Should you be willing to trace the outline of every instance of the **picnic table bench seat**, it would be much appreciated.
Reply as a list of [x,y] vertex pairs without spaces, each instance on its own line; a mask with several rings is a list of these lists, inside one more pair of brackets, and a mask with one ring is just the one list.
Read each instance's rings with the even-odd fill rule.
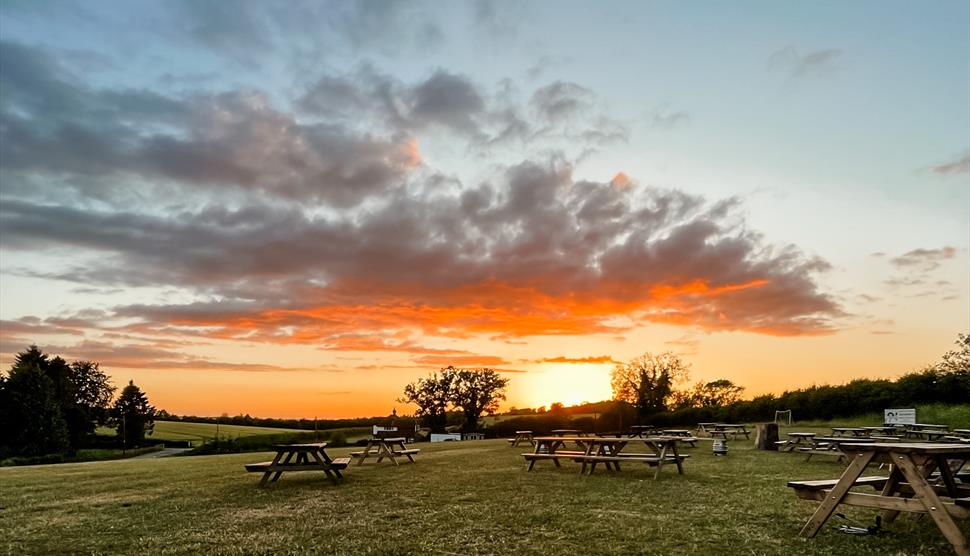
[[[246,472],[262,472],[283,470],[288,471],[308,471],[313,470],[318,471],[322,469],[321,464],[317,462],[299,463],[278,463],[274,466],[272,461],[261,462],[244,465]],[[342,469],[346,468],[349,462],[349,458],[340,458],[331,462],[327,467],[333,469]]]
[[[796,490],[796,492],[801,491],[807,491],[811,492],[831,489],[835,487],[838,482],[838,478],[833,480],[814,480],[788,481],[787,486]],[[889,478],[886,476],[867,476],[858,478],[855,482],[853,486],[870,486],[880,491],[885,485]]]
[[406,449],[402,450],[393,450],[394,455],[399,455],[416,454],[420,452],[420,449]]
[[825,446],[819,447],[802,447],[795,449],[800,453],[806,454],[806,461],[810,461],[813,455],[831,456],[835,457],[838,462],[845,458],[845,454],[841,451],[837,449],[832,449]]

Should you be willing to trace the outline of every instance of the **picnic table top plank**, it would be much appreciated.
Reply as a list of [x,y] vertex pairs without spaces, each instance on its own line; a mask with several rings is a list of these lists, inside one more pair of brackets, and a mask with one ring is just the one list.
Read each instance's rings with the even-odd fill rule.
[[966,444],[952,443],[881,443],[863,442],[861,443],[849,443],[848,449],[855,451],[896,452],[930,455],[940,455],[963,454],[970,456],[970,449]]
[[279,452],[306,452],[323,450],[328,445],[327,442],[320,442],[318,443],[285,444],[274,445],[274,449]]

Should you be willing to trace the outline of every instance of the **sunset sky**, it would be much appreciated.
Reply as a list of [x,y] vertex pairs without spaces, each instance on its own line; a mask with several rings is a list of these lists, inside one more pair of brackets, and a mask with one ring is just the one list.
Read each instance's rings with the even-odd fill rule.
[[861,377],[894,377],[937,360],[970,325],[970,7],[965,0],[930,2],[224,2],[9,2],[0,4],[0,366],[31,343],[66,358],[97,360],[118,386],[134,380],[158,407],[178,414],[343,418],[414,410],[396,401],[406,383],[447,365],[496,368],[511,379],[505,408],[607,400],[612,365],[647,352],[675,351],[691,363],[691,381],[729,378],[754,395]]

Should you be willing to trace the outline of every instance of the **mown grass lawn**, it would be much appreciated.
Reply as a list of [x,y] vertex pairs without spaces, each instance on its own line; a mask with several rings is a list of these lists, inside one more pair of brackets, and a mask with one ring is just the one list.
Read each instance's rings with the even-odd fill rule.
[[[521,448],[511,448],[502,440],[421,445],[416,465],[367,464],[347,469],[345,483],[334,487],[318,473],[291,473],[266,488],[257,487],[259,474],[246,474],[242,464],[269,459],[272,454],[246,454],[102,462],[0,469],[0,544],[8,554],[32,553],[247,554],[273,553],[394,554],[947,554],[953,553],[930,519],[900,518],[882,536],[850,536],[834,530],[842,521],[835,517],[814,540],[796,536],[816,504],[797,499],[784,484],[791,479],[836,478],[843,466],[826,460],[806,462],[799,454],[752,451],[749,441],[731,441],[729,456],[715,459],[706,440],[691,452],[683,477],[671,468],[656,482],[647,467],[627,465],[621,473],[581,476],[571,461],[558,470],[549,462],[538,462],[535,471],[526,472]],[[874,513],[860,510],[848,515],[867,524],[873,523]],[[350,448],[329,450],[334,457],[348,454]]]

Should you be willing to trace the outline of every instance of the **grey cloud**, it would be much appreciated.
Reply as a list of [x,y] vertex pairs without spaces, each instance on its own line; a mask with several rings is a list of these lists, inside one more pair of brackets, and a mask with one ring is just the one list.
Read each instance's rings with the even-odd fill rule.
[[582,112],[592,107],[592,102],[595,95],[589,90],[575,83],[556,81],[537,90],[533,94],[531,104],[543,120],[549,122],[558,122],[576,117]]
[[362,116],[371,118],[392,133],[414,134],[431,127],[452,132],[466,138],[478,148],[516,143],[563,139],[571,143],[599,145],[627,141],[629,129],[619,121],[590,113],[596,96],[591,91],[571,83],[555,82],[534,91],[530,102],[532,117],[526,116],[526,110],[517,99],[515,90],[507,81],[503,81],[496,92],[490,94],[464,76],[439,69],[426,79],[413,84],[406,84],[380,73],[366,64],[350,74],[321,76],[297,101],[297,105],[303,112],[348,123],[360,123]]
[[[758,237],[737,226],[727,204],[708,205],[703,199],[681,193],[644,189],[642,203],[607,183],[573,182],[570,165],[556,159],[543,163],[527,162],[508,168],[495,184],[420,196],[397,190],[385,198],[383,204],[355,217],[310,217],[298,210],[256,206],[238,210],[214,207],[166,216],[91,211],[11,201],[0,206],[0,233],[4,248],[40,250],[54,246],[69,246],[102,255],[103,264],[68,270],[59,277],[102,285],[163,285],[181,287],[214,297],[213,301],[184,305],[116,308],[116,317],[143,319],[163,327],[172,322],[210,326],[228,319],[247,319],[272,309],[294,311],[262,325],[262,338],[287,337],[287,327],[345,333],[346,316],[338,313],[317,315],[296,309],[332,304],[365,306],[384,303],[387,296],[403,295],[422,306],[448,305],[450,292],[491,283],[534,288],[549,296],[593,296],[617,303],[651,304],[650,287],[704,283],[714,294],[689,289],[676,296],[675,311],[641,313],[648,320],[688,322],[715,329],[752,329],[787,335],[827,329],[841,311],[830,297],[820,292],[810,276],[828,269],[825,261],[803,256],[795,248],[767,249]],[[359,310],[353,326],[382,328],[382,317],[365,317]]]
[[274,110],[261,94],[242,92],[174,97],[138,90],[94,90],[77,81],[45,52],[5,42],[0,50],[3,87],[0,105],[0,139],[6,184],[24,189],[19,183],[39,174],[54,176],[70,175],[86,178],[73,182],[96,189],[118,187],[122,177],[127,175],[205,188],[253,191],[296,200],[320,201],[339,207],[354,206],[367,197],[399,184],[421,163],[415,145],[407,140],[384,139],[356,134],[335,125],[298,123],[291,115]]
[[810,52],[806,54],[801,54],[792,45],[772,53],[768,60],[768,68],[775,70],[784,71],[789,77],[798,78],[830,70],[834,67],[835,61],[843,52],[838,49],[826,49]]
[[678,111],[672,112],[662,109],[654,110],[651,120],[653,127],[665,129],[672,129],[679,126],[684,125],[690,122],[691,118],[690,114],[685,111]]
[[949,246],[945,246],[938,249],[928,249],[922,248],[912,250],[890,260],[891,264],[899,268],[917,268],[925,271],[929,271],[939,267],[942,261],[954,258],[957,252],[956,248]]
[[970,173],[970,151],[958,159],[942,164],[931,167],[932,172],[943,175],[953,175],[966,174]]
[[485,102],[475,88],[466,78],[439,70],[427,80],[412,90],[412,107],[410,113],[412,119],[434,123],[473,134],[477,131],[478,126],[473,119],[485,110]]
[[273,48],[272,36],[268,18],[260,9],[268,6],[259,2],[243,1],[229,3],[218,0],[182,0],[178,5],[182,13],[178,14],[177,22],[190,39],[246,66],[256,66],[259,53],[265,53]]

